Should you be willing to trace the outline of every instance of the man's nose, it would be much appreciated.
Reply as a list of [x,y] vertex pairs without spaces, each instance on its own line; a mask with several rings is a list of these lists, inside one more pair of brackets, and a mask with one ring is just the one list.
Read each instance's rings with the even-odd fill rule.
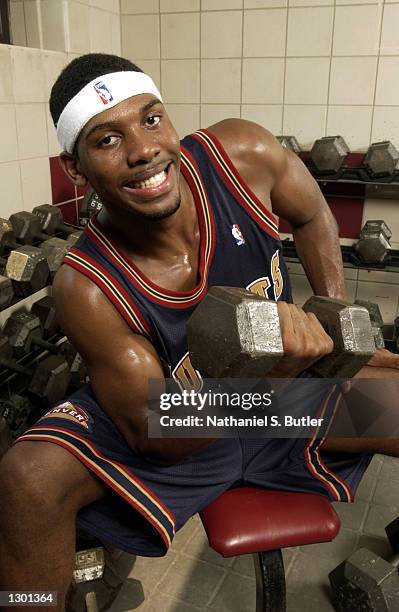
[[153,134],[143,133],[138,135],[136,134],[128,141],[128,165],[133,166],[142,163],[147,163],[153,160],[160,152],[160,147],[156,139]]

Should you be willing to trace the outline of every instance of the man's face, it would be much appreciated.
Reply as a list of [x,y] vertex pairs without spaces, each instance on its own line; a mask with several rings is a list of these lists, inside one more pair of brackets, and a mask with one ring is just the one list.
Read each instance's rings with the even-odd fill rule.
[[77,144],[78,162],[80,169],[100,197],[111,216],[113,211],[130,212],[136,217],[148,220],[159,220],[171,215],[177,210],[180,204],[179,174],[180,162],[180,149],[179,138],[168,117],[162,103],[150,94],[140,94],[126,100],[92,118],[82,130]]

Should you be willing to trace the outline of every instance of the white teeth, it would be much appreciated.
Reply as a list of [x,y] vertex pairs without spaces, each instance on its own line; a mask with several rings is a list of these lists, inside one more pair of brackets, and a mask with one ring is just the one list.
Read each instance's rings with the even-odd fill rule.
[[146,188],[157,187],[163,183],[166,179],[166,173],[164,170],[159,173],[151,177],[150,178],[140,182],[134,182],[134,188],[141,188],[139,189]]

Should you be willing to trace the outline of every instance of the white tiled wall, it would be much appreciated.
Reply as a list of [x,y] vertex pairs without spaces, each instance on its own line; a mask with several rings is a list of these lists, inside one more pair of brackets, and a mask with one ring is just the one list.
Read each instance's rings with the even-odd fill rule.
[[1,216],[6,217],[21,209],[30,210],[36,205],[51,202],[51,191],[49,165],[49,156],[58,155],[59,149],[47,104],[52,85],[63,67],[77,54],[92,51],[121,53],[120,31],[121,27],[119,0],[11,0],[11,23],[14,45],[0,45],[0,127],[2,138],[0,149],[0,176]]
[[[151,75],[162,90],[170,114],[181,136],[201,126],[209,125],[227,116],[251,119],[268,128],[275,134],[294,133],[303,147],[309,148],[319,136],[341,133],[353,151],[365,151],[371,142],[390,138],[399,148],[399,2],[362,0],[10,0],[14,46],[0,45],[0,129],[3,137],[0,152],[0,179],[3,216],[22,208],[27,209],[51,199],[48,156],[58,154],[58,148],[47,106],[50,88],[60,70],[72,58],[89,51],[121,53],[135,62]],[[397,312],[398,286],[395,274],[386,279],[380,272],[346,279],[350,297],[370,296],[380,301],[386,317],[391,318]],[[364,218],[385,218],[393,231],[393,247],[399,248],[399,219],[396,202],[369,200],[364,207]],[[295,297],[299,304],[310,291],[300,270],[292,271]]]
[[[399,149],[399,0],[387,3],[380,0],[158,0],[121,0],[122,53],[152,75],[160,86],[171,116],[181,136],[199,127],[205,127],[226,117],[240,117],[253,120],[276,134],[294,134],[305,149],[310,149],[315,139],[325,135],[342,134],[353,152],[365,152],[371,142],[390,138]],[[389,278],[378,272],[358,279],[358,270],[345,271],[349,299],[366,296],[379,302],[387,322],[392,320],[398,309],[399,274],[391,274]],[[364,208],[364,219],[384,218],[393,231],[393,248],[399,248],[399,203],[387,200],[368,200]],[[297,303],[303,303],[312,291],[299,265],[292,273],[294,297]]]
[[[208,111],[213,105],[220,105],[237,117],[237,105],[241,106],[239,116],[254,119],[277,134],[294,132],[303,148],[310,148],[315,138],[341,132],[353,151],[364,152],[371,142],[383,138],[390,138],[399,146],[399,123],[397,119],[399,108],[399,2],[386,3],[381,0],[147,0],[121,0],[122,53],[140,65],[150,60],[154,62],[154,72],[160,73],[160,85],[174,104],[198,104],[200,120],[219,118],[221,113]],[[183,125],[191,125],[192,107],[180,112],[182,123],[176,125],[183,136]],[[166,60],[191,60],[189,74],[177,65],[169,64]],[[195,95],[182,93],[191,88],[194,82]],[[194,101],[199,83],[200,98]]]

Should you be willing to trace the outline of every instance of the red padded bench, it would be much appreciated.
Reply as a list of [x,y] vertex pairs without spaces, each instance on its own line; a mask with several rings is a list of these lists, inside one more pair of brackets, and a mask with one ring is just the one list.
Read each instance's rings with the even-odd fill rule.
[[332,541],[339,532],[340,521],[330,502],[324,497],[318,495],[267,490],[250,487],[243,487],[229,490],[204,509],[200,513],[210,546],[224,557],[229,557],[249,553],[253,554],[256,576],[256,612],[286,612],[285,574],[281,548]]

